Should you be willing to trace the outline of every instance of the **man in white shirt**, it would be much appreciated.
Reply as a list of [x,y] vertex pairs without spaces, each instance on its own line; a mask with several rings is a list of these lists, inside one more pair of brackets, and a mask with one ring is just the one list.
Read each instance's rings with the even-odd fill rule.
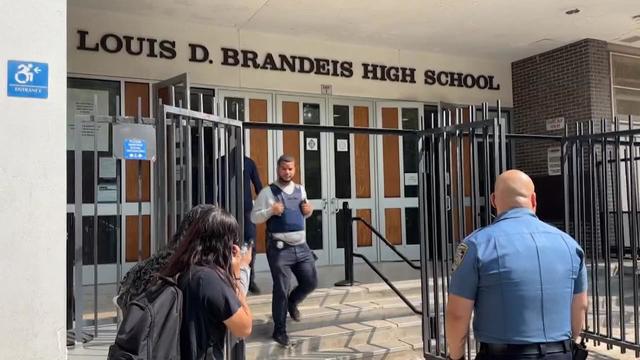
[[[306,192],[303,186],[292,182],[296,169],[295,159],[291,156],[283,155],[277,161],[277,181],[262,189],[255,202],[251,215],[251,221],[256,224],[267,222],[267,256],[273,280],[272,313],[274,323],[273,340],[284,346],[289,345],[289,338],[286,331],[286,315],[288,311],[293,321],[300,321],[300,314],[297,306],[310,293],[317,287],[317,275],[314,255],[306,242],[305,219],[313,213],[313,207],[307,200]],[[291,272],[296,277],[298,286],[289,293]]]

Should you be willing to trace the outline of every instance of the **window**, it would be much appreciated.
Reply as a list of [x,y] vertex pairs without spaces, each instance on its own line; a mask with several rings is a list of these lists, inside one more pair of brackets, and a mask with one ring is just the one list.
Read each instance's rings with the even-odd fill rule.
[[190,100],[191,110],[200,111],[202,108],[202,112],[209,114],[213,114],[215,112],[213,111],[215,96],[215,92],[213,89],[201,88],[190,88]]
[[634,126],[639,126],[635,122],[640,120],[640,57],[628,56],[626,55],[614,54],[611,61],[612,75],[614,111],[615,115],[626,126],[630,117],[634,121]]
[[[74,203],[75,199],[74,186],[75,176],[75,157],[74,153],[75,147],[75,127],[76,115],[88,115],[95,112],[100,115],[107,115],[116,116],[117,100],[120,95],[120,82],[90,79],[69,78],[67,93],[67,203]],[[95,134],[98,151],[98,158],[111,158],[111,137],[108,124],[99,125],[94,128],[93,124],[83,125],[82,146],[82,168],[83,194],[82,199],[83,203],[93,203],[95,198],[94,179],[94,162],[93,155]],[[115,187],[115,179],[102,181],[99,178],[99,185],[103,185],[106,190],[112,192]],[[111,172],[115,173],[115,162],[109,162]]]

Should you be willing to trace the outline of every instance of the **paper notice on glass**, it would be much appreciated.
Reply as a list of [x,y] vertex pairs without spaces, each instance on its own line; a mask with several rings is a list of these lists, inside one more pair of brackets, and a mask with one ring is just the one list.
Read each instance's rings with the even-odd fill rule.
[[317,151],[318,149],[318,139],[316,138],[307,138],[306,143],[306,150],[311,151]]
[[337,151],[340,152],[348,152],[349,150],[349,144],[348,140],[344,139],[337,139]]
[[109,157],[100,157],[99,160],[99,178],[116,178],[116,159]]
[[[75,150],[75,133],[76,115],[89,115],[93,114],[102,115],[108,115],[109,103],[109,95],[108,91],[81,89],[75,89],[71,88],[67,90],[67,150]],[[109,126],[105,123],[82,122],[82,150],[94,150],[94,133],[98,151],[109,151]]]
[[417,173],[405,173],[404,176],[404,182],[405,186],[414,186],[418,185],[418,177]]
[[548,171],[548,175],[552,176],[561,175],[561,146],[555,146],[553,147],[549,147],[547,150]]
[[98,186],[98,194],[97,199],[99,203],[112,202],[117,202],[117,184],[102,184]]

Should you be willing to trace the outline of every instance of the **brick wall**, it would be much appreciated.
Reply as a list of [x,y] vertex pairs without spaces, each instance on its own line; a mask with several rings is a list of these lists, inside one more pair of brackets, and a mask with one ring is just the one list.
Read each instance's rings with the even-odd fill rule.
[[[529,134],[563,135],[565,130],[546,131],[546,119],[564,117],[569,134],[575,134],[577,123],[593,120],[597,122],[595,130],[600,131],[600,118],[611,118],[611,93],[609,51],[607,42],[591,39],[586,39],[537,55],[513,62],[512,71],[514,114],[512,126],[514,133]],[[548,147],[561,145],[557,142],[521,140],[516,142],[514,146],[515,167],[525,171],[540,182],[558,183],[560,189],[538,191],[538,197],[541,203],[551,203],[555,206],[563,207],[563,196],[560,176],[548,177],[547,154]],[[589,236],[593,233],[599,238],[599,218],[592,224],[585,223],[581,225]],[[543,219],[561,227],[561,220],[555,218]],[[591,243],[584,243],[586,252],[591,253]],[[601,249],[600,244],[596,244],[597,248]],[[599,206],[597,200],[595,206]]]
[[[575,132],[575,123],[591,120],[598,120],[603,117],[611,118],[611,103],[610,70],[608,46],[607,42],[590,39],[586,39],[537,55],[513,62],[512,71],[514,114],[512,128],[514,133],[562,135],[564,130],[546,131],[546,119],[563,117],[570,133]],[[547,176],[547,148],[554,143],[536,141],[519,141],[515,146],[515,166],[534,176]]]

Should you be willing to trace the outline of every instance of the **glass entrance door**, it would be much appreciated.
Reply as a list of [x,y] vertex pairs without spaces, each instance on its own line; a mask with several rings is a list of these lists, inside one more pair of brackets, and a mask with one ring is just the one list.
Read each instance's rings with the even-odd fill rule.
[[[375,163],[374,158],[375,136],[364,134],[346,134],[337,133],[329,135],[329,145],[330,179],[329,209],[331,228],[330,236],[331,264],[344,264],[344,242],[341,217],[336,214],[347,201],[354,217],[360,217],[377,229],[378,225],[378,216],[375,203]],[[329,109],[330,114],[329,125],[359,127],[368,128],[373,126],[373,103],[364,101],[342,100],[335,99],[330,102]],[[375,237],[370,230],[360,222],[354,222],[353,232],[354,250],[375,261],[378,257]]]
[[[223,90],[219,90],[219,106],[223,116],[229,118],[247,122],[273,122],[272,109],[272,98],[271,94]],[[253,160],[256,165],[262,185],[266,186],[275,179],[275,163],[277,159],[274,147],[274,132],[260,129],[246,129],[244,136],[245,155]],[[266,227],[264,223],[256,226],[256,255],[255,266],[257,271],[269,270],[266,256]],[[252,193],[254,199],[258,194]]]
[[[377,152],[378,158],[378,202],[380,230],[391,243],[404,255],[413,260],[419,259],[419,253],[420,240],[419,233],[414,229],[419,229],[418,182],[418,139],[414,137],[403,137],[387,135],[378,136]],[[422,128],[423,104],[411,102],[378,102],[376,106],[378,127],[390,129],[405,129],[418,130]],[[382,261],[398,260],[398,256],[391,251],[386,245],[380,244],[380,257]]]
[[[328,244],[329,228],[328,223],[330,209],[328,199],[328,158],[326,154],[328,146],[328,134],[315,131],[278,131],[276,136],[276,147],[275,160],[282,154],[287,154],[296,158],[297,169],[294,181],[305,186],[308,198],[314,209],[313,213],[306,221],[306,241],[318,257],[317,265],[324,265],[329,263],[329,249]],[[326,103],[325,98],[288,96],[277,96],[276,117],[277,122],[288,124],[326,125]]]

